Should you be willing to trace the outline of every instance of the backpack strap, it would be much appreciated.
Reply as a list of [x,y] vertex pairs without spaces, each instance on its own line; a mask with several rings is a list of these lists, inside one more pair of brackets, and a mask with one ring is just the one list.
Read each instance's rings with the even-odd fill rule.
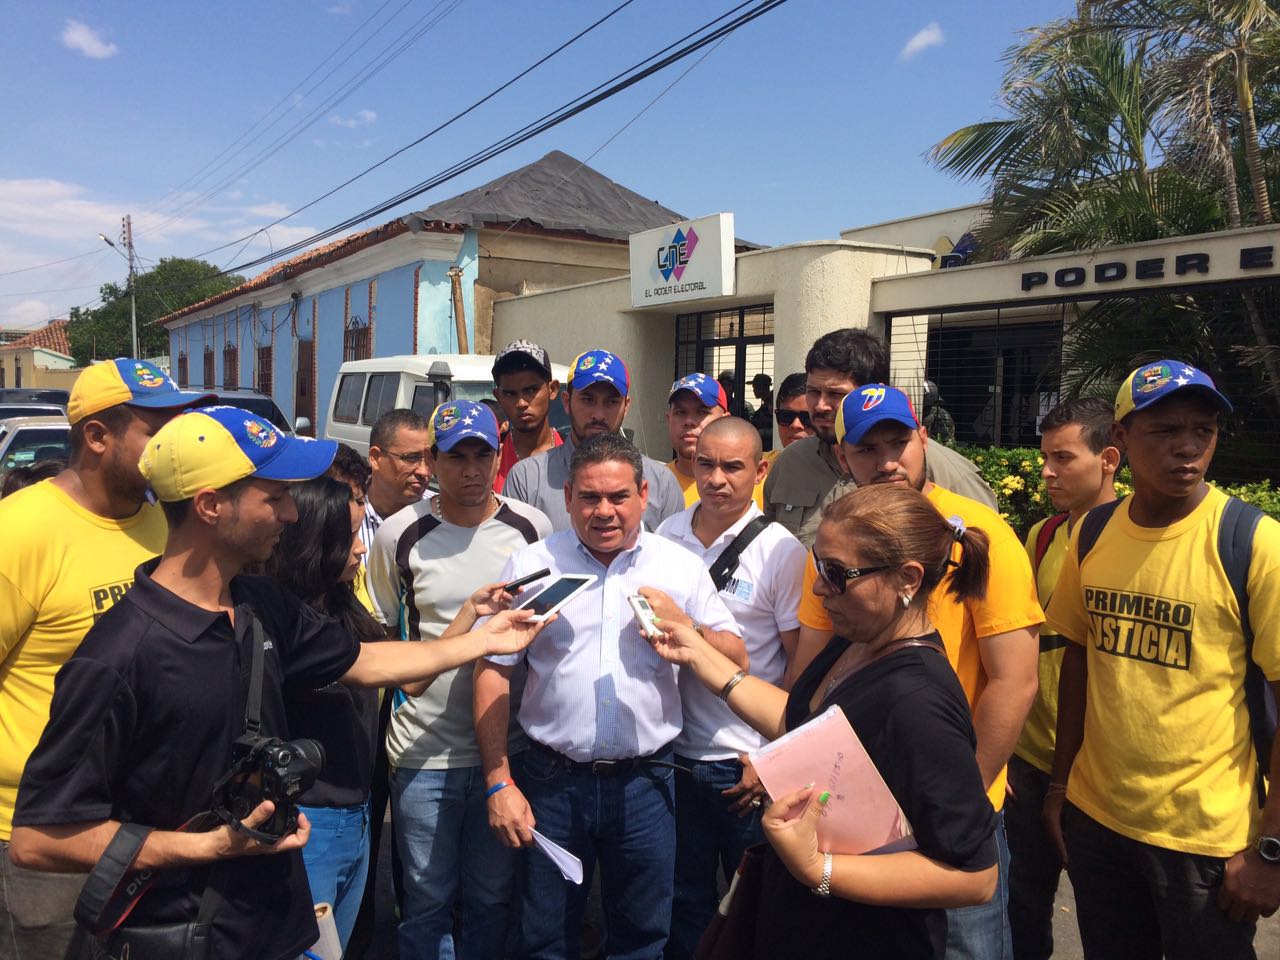
[[1038,532],[1034,547],[1033,565],[1033,574],[1038,575],[1039,568],[1044,557],[1048,550],[1057,531],[1069,518],[1070,514],[1066,511],[1046,519]]
[[1245,697],[1250,719],[1251,734],[1258,762],[1258,798],[1260,807],[1266,802],[1266,778],[1270,775],[1270,758],[1277,727],[1277,706],[1270,686],[1253,656],[1254,635],[1249,613],[1248,579],[1254,536],[1263,514],[1262,509],[1230,496],[1220,519],[1217,547],[1220,561],[1237,602],[1246,653]]
[[1093,508],[1080,521],[1080,531],[1077,543],[1077,561],[1082,564],[1084,559],[1097,541],[1102,531],[1124,499],[1118,499]]
[[755,538],[767,528],[771,521],[762,515],[757,517],[746,525],[710,566],[709,573],[717,592],[723,589],[738,567],[740,556]]

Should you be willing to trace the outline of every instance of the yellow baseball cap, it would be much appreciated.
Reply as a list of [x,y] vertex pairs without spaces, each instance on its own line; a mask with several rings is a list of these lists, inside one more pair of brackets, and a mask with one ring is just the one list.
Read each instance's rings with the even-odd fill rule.
[[74,424],[87,417],[120,404],[153,409],[169,409],[209,402],[216,399],[216,395],[184,391],[158,367],[146,361],[130,358],[118,358],[92,365],[78,376],[71,391],[67,411],[69,423]]
[[214,406],[191,409],[165,424],[147,444],[138,466],[159,501],[187,500],[203,489],[220,489],[249,476],[290,482],[308,480],[325,473],[337,453],[337,442],[286,435],[268,421],[242,409],[230,406]]

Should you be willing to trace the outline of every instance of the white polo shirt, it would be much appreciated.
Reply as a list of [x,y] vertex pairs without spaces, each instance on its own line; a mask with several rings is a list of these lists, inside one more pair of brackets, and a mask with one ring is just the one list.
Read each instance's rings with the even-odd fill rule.
[[[741,628],[750,662],[750,674],[778,686],[786,671],[786,658],[779,634],[799,627],[798,612],[806,555],[804,546],[780,524],[771,522],[741,553],[738,566],[719,595]],[[767,742],[693,675],[692,671],[680,671],[679,683],[684,719],[683,730],[675,742],[676,754],[696,760],[736,759],[739,753],[756,749]],[[696,504],[662,522],[657,533],[697,555],[708,569],[748,524],[763,513],[753,502],[744,516],[706,548],[692,531],[692,522]]]

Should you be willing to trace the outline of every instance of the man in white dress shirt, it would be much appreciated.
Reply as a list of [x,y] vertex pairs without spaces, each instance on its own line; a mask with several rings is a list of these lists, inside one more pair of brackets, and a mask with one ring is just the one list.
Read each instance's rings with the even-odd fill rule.
[[[723,601],[742,629],[752,675],[781,686],[800,630],[797,615],[806,554],[803,545],[780,524],[767,522],[753,500],[753,490],[766,474],[759,431],[748,420],[726,416],[707,425],[699,436],[691,465],[700,501],[662,523],[657,532],[703,559]],[[678,677],[685,725],[674,746],[677,765],[692,771],[676,778],[676,862],[671,936],[665,954],[667,960],[688,960],[717,908],[719,872],[731,879],[747,846],[761,842],[759,783],[752,772],[746,778],[740,757],[767,742],[688,672]],[[680,621],[687,619],[663,593],[645,591],[659,618]]]
[[[513,553],[501,577],[504,582],[547,567],[553,574],[593,574],[596,582],[568,603],[521,657],[497,657],[477,664],[474,681],[476,729],[487,787],[490,825],[507,846],[530,846],[533,827],[583,860],[584,884],[567,884],[548,858],[533,852],[524,857],[524,896],[516,956],[565,960],[580,956],[580,927],[595,864],[600,864],[607,937],[604,952],[613,959],[659,960],[669,933],[675,848],[672,742],[681,732],[683,721],[675,668],[661,659],[638,629],[628,599],[646,587],[661,587],[714,645],[746,666],[745,648],[736,625],[698,556],[641,528],[648,494],[640,452],[623,436],[604,432],[575,447],[564,497],[573,527]],[[529,671],[517,718],[531,741],[513,775],[507,752],[510,675],[522,659]]]

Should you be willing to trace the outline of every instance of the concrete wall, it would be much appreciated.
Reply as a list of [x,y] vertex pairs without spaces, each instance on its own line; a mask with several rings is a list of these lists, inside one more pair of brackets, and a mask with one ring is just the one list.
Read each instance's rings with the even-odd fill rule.
[[74,367],[74,360],[56,352],[37,348],[26,348],[0,352],[0,368],[3,372],[3,388],[15,388],[17,366],[22,366],[22,388],[54,388],[70,390],[81,370]]
[[625,426],[632,428],[646,453],[665,460],[670,454],[663,418],[667,390],[674,374],[675,320],[677,314],[703,312],[762,303],[774,304],[774,361],[775,383],[787,373],[803,369],[804,357],[815,338],[836,328],[876,326],[870,303],[873,278],[929,269],[929,252],[842,241],[820,241],[739,254],[736,259],[736,295],[658,308],[632,309],[628,277],[526,295],[494,303],[494,343],[501,344],[523,336],[545,345],[555,361],[565,363],[584,350],[603,346],[619,354],[630,365],[633,399]]

